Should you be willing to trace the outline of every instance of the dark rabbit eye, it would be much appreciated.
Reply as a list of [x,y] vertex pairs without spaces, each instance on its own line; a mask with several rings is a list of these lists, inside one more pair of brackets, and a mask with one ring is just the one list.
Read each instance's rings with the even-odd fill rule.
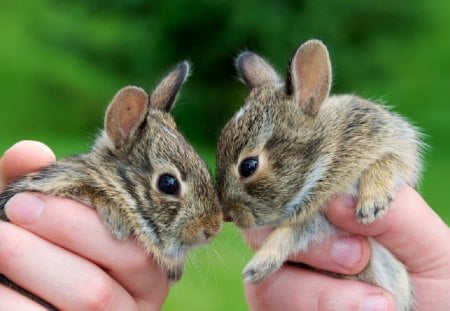
[[243,160],[240,165],[239,170],[240,175],[245,178],[250,176],[257,170],[258,166],[258,157],[250,157]]
[[170,195],[174,195],[178,194],[179,190],[179,183],[177,179],[173,176],[170,174],[165,174],[161,175],[158,180],[158,187],[160,191],[166,194]]

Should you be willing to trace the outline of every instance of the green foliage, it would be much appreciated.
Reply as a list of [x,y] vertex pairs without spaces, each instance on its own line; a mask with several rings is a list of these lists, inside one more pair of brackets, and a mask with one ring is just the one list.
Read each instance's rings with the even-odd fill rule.
[[[19,139],[35,139],[47,142],[60,156],[86,151],[96,132],[102,125],[103,112],[108,102],[119,88],[128,84],[135,84],[150,90],[165,73],[179,61],[187,58],[194,64],[194,73],[183,89],[175,114],[180,128],[213,168],[214,164],[214,147],[219,131],[226,121],[243,102],[246,90],[237,80],[233,65],[233,57],[242,50],[249,49],[264,55],[284,74],[288,59],[299,44],[310,38],[321,38],[329,47],[334,69],[334,93],[353,92],[369,98],[382,99],[423,129],[429,146],[421,191],[425,198],[449,224],[450,213],[446,206],[446,189],[450,182],[450,160],[449,133],[450,109],[448,104],[450,74],[450,3],[438,0],[423,1],[379,0],[356,1],[346,0],[261,1],[243,0],[237,2],[218,0],[125,1],[117,0],[107,1],[2,0],[0,7],[0,150],[5,149]],[[239,274],[249,254],[235,230],[228,225],[215,244],[198,252],[182,282],[173,288],[165,309],[182,309],[195,296],[197,310],[245,309]]]

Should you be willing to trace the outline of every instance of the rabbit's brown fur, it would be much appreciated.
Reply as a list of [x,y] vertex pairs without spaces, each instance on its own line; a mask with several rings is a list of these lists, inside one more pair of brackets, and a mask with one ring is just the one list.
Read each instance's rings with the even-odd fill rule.
[[[332,197],[347,193],[358,196],[356,215],[360,223],[370,223],[384,215],[390,206],[396,187],[407,184],[415,187],[421,166],[420,155],[421,144],[419,132],[401,117],[382,106],[352,95],[329,96],[331,84],[331,67],[326,47],[320,41],[312,40],[300,46],[291,61],[286,82],[281,81],[274,69],[259,56],[250,52],[243,53],[236,59],[236,66],[243,80],[251,90],[243,106],[226,125],[220,136],[217,149],[217,185],[225,216],[242,228],[251,228],[259,226],[276,226],[275,230],[267,239],[244,270],[245,282],[258,282],[280,267],[290,254],[299,251],[305,251],[311,243],[318,243],[335,234],[343,234],[326,220],[322,213],[326,202]],[[371,241],[373,255],[369,266],[355,278],[384,287],[392,292],[397,301],[398,310],[411,310],[413,306],[412,290],[406,270],[400,262],[377,242]],[[240,168],[244,160],[251,157],[258,158],[258,165],[254,173],[247,177],[240,176]]]
[[[122,239],[134,235],[167,273],[170,280],[175,281],[181,277],[185,252],[191,247],[205,242],[220,230],[222,218],[221,210],[211,178],[206,166],[191,146],[177,130],[174,120],[169,113],[172,107],[179,89],[189,73],[189,65],[184,61],[163,79],[150,96],[142,89],[130,86],[124,88],[117,93],[108,108],[105,118],[105,129],[97,140],[90,153],[58,161],[39,171],[25,176],[8,186],[0,196],[0,219],[7,220],[4,208],[5,203],[19,191],[32,191],[70,198],[86,203],[95,208],[106,225],[117,238]],[[158,178],[164,174],[169,174],[176,178],[180,187],[179,191],[173,195],[164,194],[158,186]],[[4,283],[10,282],[1,276],[0,281]]]

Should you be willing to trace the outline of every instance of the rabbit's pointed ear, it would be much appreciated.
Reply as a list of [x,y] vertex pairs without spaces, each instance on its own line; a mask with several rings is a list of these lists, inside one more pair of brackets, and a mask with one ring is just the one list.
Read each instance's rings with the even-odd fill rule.
[[321,105],[328,96],[331,88],[331,64],[326,46],[320,40],[310,40],[299,47],[291,61],[289,69],[290,70],[286,84],[288,94],[293,95],[298,105],[303,108],[306,113],[310,115],[315,115]]
[[190,66],[187,61],[183,61],[162,80],[157,86],[152,93],[150,97],[150,108],[161,110],[167,112],[171,110],[178,94],[181,86],[186,80],[189,75],[190,71]]
[[114,145],[115,149],[119,149],[130,142],[137,130],[143,123],[146,119],[149,103],[149,98],[147,93],[143,89],[132,86],[127,86],[118,91],[112,100],[107,110],[105,117],[105,129],[106,133]]
[[239,54],[235,61],[235,66],[240,76],[243,81],[249,88],[253,88],[264,84],[271,83],[276,83],[280,81],[279,77],[275,70],[262,58],[256,54],[251,52],[244,52]]

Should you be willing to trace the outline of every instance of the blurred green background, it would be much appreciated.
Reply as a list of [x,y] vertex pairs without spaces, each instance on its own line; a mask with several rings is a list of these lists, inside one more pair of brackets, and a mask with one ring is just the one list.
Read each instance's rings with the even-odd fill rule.
[[[135,84],[150,90],[169,69],[182,59],[189,59],[194,65],[193,75],[184,87],[174,113],[180,129],[213,169],[215,142],[221,128],[243,101],[246,91],[238,81],[232,64],[234,56],[240,51],[248,49],[264,55],[284,74],[289,58],[300,43],[311,38],[319,38],[327,44],[332,58],[334,74],[333,93],[349,92],[388,103],[422,129],[430,146],[425,157],[426,163],[420,190],[427,202],[450,224],[450,215],[445,196],[450,182],[450,104],[450,2],[437,0],[423,1],[418,0],[316,1],[262,1],[242,0],[235,2],[222,0],[120,1],[103,1],[1,0],[0,8],[0,150],[4,150],[18,140],[31,139],[43,141],[54,149],[59,157],[86,151],[102,124],[104,108],[117,90],[128,84]],[[242,242],[239,232],[227,224],[224,230],[211,244],[192,253],[185,275],[181,282],[172,288],[164,310],[190,309],[195,310],[246,310],[240,273],[251,254]]]

